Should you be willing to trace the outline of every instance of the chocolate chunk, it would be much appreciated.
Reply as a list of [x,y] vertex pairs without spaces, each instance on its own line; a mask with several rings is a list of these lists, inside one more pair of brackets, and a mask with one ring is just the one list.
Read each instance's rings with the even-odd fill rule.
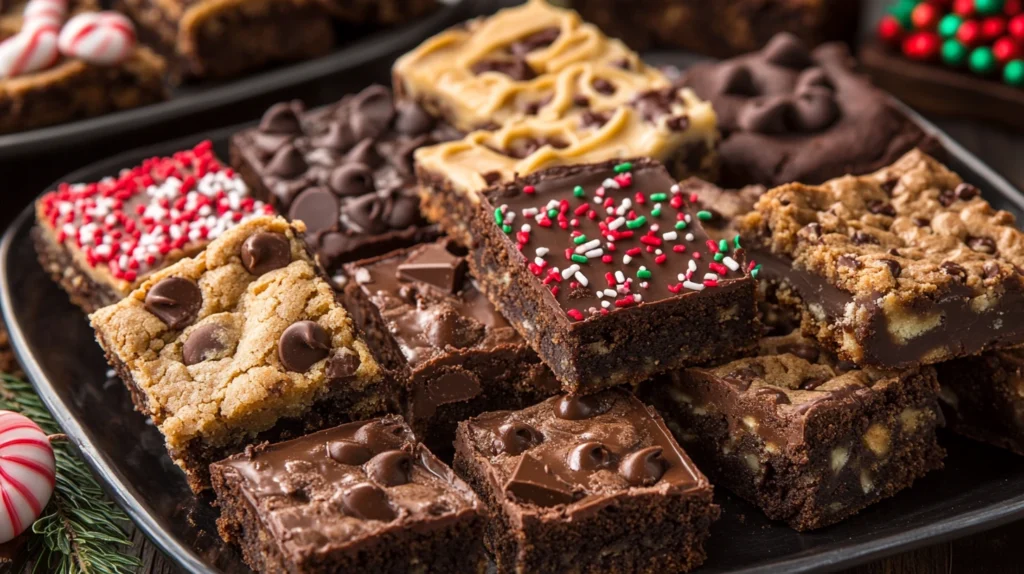
[[373,457],[372,451],[365,446],[348,440],[336,440],[328,443],[326,448],[329,457],[339,463],[348,465],[357,466],[362,465]]
[[792,100],[789,96],[781,95],[759,97],[749,101],[739,112],[738,121],[740,128],[747,131],[769,134],[778,134],[792,131],[793,118],[795,114]]
[[664,474],[667,463],[662,455],[663,448],[659,446],[651,446],[632,453],[624,457],[619,467],[619,472],[631,486],[650,486],[658,482]]
[[983,266],[983,270],[985,278],[992,279],[998,277],[1000,273],[1000,268],[997,262],[991,261],[986,261]]
[[855,256],[845,254],[838,257],[837,262],[838,265],[841,266],[856,270],[860,268],[862,265],[859,260],[856,259]]
[[723,66],[719,72],[720,91],[724,94],[753,97],[759,95],[760,92],[756,85],[752,74],[748,66],[740,64],[734,65]]
[[590,103],[589,99],[585,96],[580,94],[576,94],[578,95],[573,96],[573,104],[578,107],[585,107],[583,108],[589,107]]
[[843,360],[839,360],[836,364],[835,368],[838,373],[843,373],[858,369],[859,367],[854,363],[849,361]]
[[810,377],[805,379],[799,384],[799,388],[803,390],[814,390],[829,380],[827,377]]
[[683,115],[673,116],[666,120],[666,127],[675,132],[681,132],[686,130],[689,128],[690,122],[689,117],[685,114]]
[[803,132],[815,132],[823,130],[831,125],[839,118],[840,110],[832,91],[826,88],[818,86],[813,86],[807,88],[795,97],[794,104],[796,127]]
[[973,250],[978,252],[992,255],[996,254],[997,250],[996,244],[991,238],[985,237],[968,236],[966,240],[967,246]]
[[276,269],[284,267],[291,262],[291,248],[288,240],[282,233],[260,232],[250,236],[244,241],[240,250],[240,258],[243,265],[248,272],[254,275],[260,275]]
[[522,422],[514,422],[502,426],[499,430],[499,437],[496,442],[495,446],[497,451],[505,453],[512,456],[516,456],[529,449],[543,442],[544,438],[542,434],[531,426]]
[[395,110],[390,90],[381,85],[372,85],[356,95],[352,102],[349,118],[349,125],[356,139],[361,140],[365,138],[377,138],[386,130],[395,114]]
[[870,213],[885,215],[891,217],[896,217],[896,212],[895,207],[889,202],[877,200],[872,200],[867,203],[867,208]]
[[821,67],[815,66],[802,71],[798,78],[794,88],[794,93],[800,94],[812,87],[824,88],[830,91],[834,90],[834,86],[827,74]]
[[567,459],[567,463],[570,469],[576,471],[595,471],[599,469],[610,467],[613,463],[613,455],[603,444],[593,441],[587,441],[573,448],[570,452]]
[[948,189],[944,189],[940,191],[938,198],[939,203],[944,207],[949,207],[956,199],[956,194],[954,190]]
[[675,91],[672,89],[656,90],[648,91],[636,97],[632,103],[633,106],[647,122],[653,122],[662,117],[672,114],[672,105],[675,100]]
[[438,406],[443,405],[468,401],[480,395],[482,390],[480,382],[473,373],[462,369],[457,368],[436,377],[431,377],[416,386],[413,391],[412,406],[414,413],[425,418],[432,416]]
[[857,245],[872,244],[878,244],[878,240],[874,236],[869,233],[859,230],[855,230],[851,236],[852,241]]
[[305,372],[313,365],[328,356],[331,346],[330,336],[325,329],[313,321],[303,320],[292,324],[283,332],[279,340],[278,354],[281,362],[285,369],[295,372]]
[[528,454],[523,456],[505,487],[506,491],[522,501],[544,507],[571,503],[574,499],[572,487],[551,473],[550,467],[537,458]]
[[957,198],[962,201],[968,201],[979,196],[980,192],[978,188],[968,183],[960,183],[954,191]]
[[393,189],[381,193],[384,203],[384,221],[390,229],[404,229],[418,224],[421,220],[419,207],[420,203],[419,198],[405,189]]
[[798,233],[800,235],[813,242],[817,242],[821,239],[823,232],[821,225],[815,221],[804,226]]
[[804,43],[794,35],[789,33],[780,33],[773,37],[768,43],[763,50],[765,60],[776,65],[794,69],[803,69],[813,65],[813,61]]
[[358,429],[353,437],[355,441],[365,445],[373,451],[378,452],[400,448],[407,441],[406,430],[402,425],[393,421],[381,420],[367,423]]
[[412,469],[412,458],[407,452],[400,450],[388,450],[377,455],[367,462],[365,466],[368,477],[383,486],[389,487],[398,486],[409,483],[411,479]]
[[294,140],[295,136],[284,134],[271,134],[255,131],[253,134],[253,141],[261,159],[265,161],[266,159],[271,157],[286,144]]
[[901,265],[897,261],[889,259],[882,259],[882,263],[886,265],[894,279],[898,279],[900,277],[902,269]]
[[192,280],[180,277],[168,277],[155,284],[146,295],[144,305],[147,310],[161,320],[171,329],[181,329],[193,323],[197,317],[202,306],[203,298],[202,293],[198,285]]
[[190,366],[210,359],[225,351],[227,347],[224,342],[226,334],[225,329],[219,324],[206,324],[198,327],[191,332],[182,347],[183,364]]
[[611,116],[611,112],[595,112],[587,109],[580,117],[580,124],[582,128],[599,128],[608,122]]
[[345,381],[351,379],[355,374],[361,364],[361,360],[358,353],[346,347],[339,347],[331,351],[326,367],[326,377],[332,381]]
[[314,235],[318,232],[329,229],[337,225],[339,218],[340,203],[336,196],[325,188],[319,187],[313,187],[304,191],[294,199],[289,209],[288,217],[292,220],[299,220],[305,223],[308,235]]
[[264,166],[264,171],[269,174],[284,179],[289,179],[297,177],[306,171],[308,167],[301,152],[293,145],[289,143],[284,145],[275,153],[270,161]]
[[522,57],[535,50],[548,46],[554,42],[560,34],[560,29],[557,27],[549,27],[529,35],[509,45],[508,50],[511,54]]
[[435,243],[426,246],[408,257],[405,261],[398,266],[397,271],[399,278],[405,281],[426,283],[447,293],[457,293],[461,288],[465,277],[466,267],[466,262],[464,258],[453,255],[441,244]]
[[328,179],[328,184],[331,190],[339,196],[344,197],[360,196],[374,191],[373,173],[367,165],[356,162],[340,164],[332,171]]
[[396,108],[397,116],[394,122],[394,127],[397,132],[404,135],[413,136],[424,134],[428,132],[433,128],[435,123],[434,118],[427,113],[418,103],[411,101],[402,101],[397,104]]
[[809,344],[791,343],[779,347],[779,352],[792,354],[811,363],[816,363],[820,355],[820,351],[816,346]]
[[296,109],[296,102],[282,102],[272,106],[266,111],[261,119],[259,126],[258,131],[269,134],[298,135],[302,132],[301,124]]
[[471,66],[471,70],[474,74],[479,75],[488,72],[495,72],[504,74],[517,81],[525,81],[535,78],[536,74],[526,61],[520,58],[510,60],[483,60],[476,63]]
[[335,121],[328,125],[327,132],[312,139],[311,144],[318,148],[323,148],[339,152],[344,152],[350,149],[357,141],[351,129],[347,123],[340,121]]
[[379,487],[370,483],[360,483],[342,493],[342,506],[347,515],[367,520],[392,521],[397,515],[391,507],[386,493]]
[[595,78],[592,83],[594,90],[603,95],[613,95],[616,91],[615,85],[603,78]]
[[566,395],[558,400],[555,410],[555,415],[561,419],[570,420],[581,420],[593,417],[601,413],[601,407],[597,400],[591,397],[584,396]]

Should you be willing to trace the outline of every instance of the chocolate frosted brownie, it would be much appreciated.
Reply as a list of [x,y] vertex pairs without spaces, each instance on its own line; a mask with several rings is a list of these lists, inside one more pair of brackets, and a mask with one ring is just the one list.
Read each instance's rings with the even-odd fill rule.
[[221,515],[219,529],[224,540],[239,545],[249,566],[261,573],[304,573],[369,572],[380,573],[435,572],[484,573],[488,562],[482,546],[483,506],[470,487],[419,442],[400,417],[388,416],[381,419],[350,423],[282,443],[259,445],[210,466]]
[[936,365],[940,387],[939,397],[949,427],[956,433],[1009,450],[1017,454],[1024,455],[1024,350],[1016,349],[1004,351],[992,351],[976,356],[947,362]]
[[937,401],[938,386],[932,367],[899,371],[859,370],[851,363],[837,360],[797,333],[762,339],[757,355],[713,368],[680,370],[641,386],[639,396],[657,407],[682,443],[717,485],[724,486],[762,509],[770,519],[784,521],[799,531],[831,525],[882,499],[894,495],[931,470],[941,468],[944,451],[936,441],[936,428],[943,420]]
[[346,265],[345,305],[384,366],[400,373],[407,384],[406,418],[417,435],[435,452],[450,453],[457,423],[482,412],[504,408],[522,408],[558,392],[560,387],[550,371],[480,291],[474,279],[468,275],[464,251],[448,239]]
[[935,142],[892,104],[891,98],[851,70],[852,60],[846,47],[840,44],[829,44],[810,51],[793,35],[779,34],[761,51],[722,62],[698,64],[687,71],[680,82],[713,104],[723,137],[719,150],[722,186],[737,186],[755,183],[772,186],[793,182],[815,184],[847,174],[863,174],[882,168],[916,146],[927,146],[930,151],[937,149]]
[[116,177],[90,183],[61,183],[56,190],[43,195],[36,203],[36,224],[32,234],[41,265],[68,294],[72,302],[89,312],[121,300],[152,273],[200,250],[231,227],[258,215],[273,214],[272,207],[251,198],[248,187],[231,169],[222,165],[214,155],[209,140],[165,158],[152,158],[133,168],[121,171]]
[[719,509],[712,501],[712,487],[674,439],[659,416],[626,392],[614,390],[587,397],[557,396],[523,410],[491,412],[460,423],[456,443],[455,469],[470,483],[489,508],[491,517],[485,533],[485,543],[495,558],[499,572],[681,572],[700,566],[706,555],[703,546],[711,523],[718,518]]
[[452,131],[438,124],[415,103],[393,105],[390,90],[376,84],[333,105],[305,113],[299,101],[276,104],[265,113],[258,127],[235,134],[231,141],[231,162],[256,194],[295,220],[306,223],[308,241],[316,252],[320,263],[333,273],[343,263],[376,255],[436,238],[438,233],[420,216],[411,153],[420,146],[450,139]]
[[914,150],[883,170],[866,176],[838,178],[821,186],[787,185],[768,191],[758,202],[755,212],[742,219],[741,230],[764,276],[779,286],[780,301],[802,311],[803,330],[856,364],[898,368],[934,363],[1024,343],[1024,236],[1010,213],[996,210],[980,196],[979,190],[921,151]]
[[108,360],[128,386],[138,411],[150,417],[165,438],[170,456],[184,471],[194,492],[209,487],[209,463],[240,451],[249,443],[287,438],[352,420],[358,420],[397,408],[396,393],[361,338],[302,242],[303,224],[288,225],[282,218],[257,217],[226,232],[203,251],[153,274],[123,301],[93,313],[89,318]]
[[476,246],[470,253],[473,270],[490,299],[551,368],[568,393],[586,393],[621,384],[636,383],[658,372],[728,358],[756,343],[754,283],[745,270],[743,253],[734,242],[709,240],[700,222],[710,214],[694,209],[663,166],[647,158],[632,163],[604,163],[549,169],[485,191],[478,214],[469,222]]
[[167,57],[173,77],[182,79],[231,77],[272,64],[313,58],[329,53],[335,42],[332,22],[325,6],[316,0],[117,0],[114,5],[137,24],[140,39]]
[[812,45],[834,40],[852,41],[856,35],[861,2],[856,0],[646,0],[642,4],[629,0],[569,0],[569,4],[580,11],[583,17],[614,37],[620,38],[637,50],[647,50],[658,47],[682,49],[721,58],[738,55],[761,48],[778,32],[789,32]]

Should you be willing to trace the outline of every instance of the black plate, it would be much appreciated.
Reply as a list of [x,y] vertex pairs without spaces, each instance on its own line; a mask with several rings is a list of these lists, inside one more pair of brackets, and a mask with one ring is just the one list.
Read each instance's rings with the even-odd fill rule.
[[[0,162],[31,154],[51,154],[56,151],[81,145],[102,138],[109,141],[116,136],[206,113],[296,86],[342,77],[347,73],[369,63],[401,54],[432,34],[453,23],[466,18],[474,3],[470,0],[445,0],[438,10],[423,18],[401,27],[379,31],[340,46],[331,54],[315,59],[272,69],[235,80],[185,85],[172,91],[172,98],[163,102],[83,120],[22,132],[0,135]],[[327,103],[339,95],[328,93],[322,101],[307,101],[311,104]],[[379,67],[386,74],[373,80],[387,82],[388,64]]]
[[[220,542],[214,526],[215,515],[208,498],[196,499],[166,454],[161,436],[142,416],[135,413],[122,382],[107,375],[109,371],[85,317],[39,267],[28,235],[33,215],[26,209],[0,242],[0,303],[17,355],[43,400],[113,496],[145,534],[188,572],[247,572],[237,553]],[[699,572],[797,572],[844,567],[895,552],[964,535],[1024,517],[1024,458],[947,435],[944,440],[949,452],[945,470],[932,473],[909,490],[875,506],[838,525],[808,534],[798,534],[782,524],[768,522],[757,509],[719,490],[717,497],[725,515],[713,528],[708,563]],[[1024,212],[1024,196],[984,164],[916,114],[908,112],[942,140],[952,156],[951,167],[980,188],[992,203],[1019,215]],[[118,156],[69,175],[63,181],[94,181],[154,155],[165,155],[208,138],[214,141],[219,154],[225,154],[227,138],[237,127],[220,130]]]

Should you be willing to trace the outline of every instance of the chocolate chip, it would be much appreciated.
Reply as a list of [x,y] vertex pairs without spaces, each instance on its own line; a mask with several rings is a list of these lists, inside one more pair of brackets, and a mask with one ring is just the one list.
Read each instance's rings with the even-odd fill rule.
[[313,365],[328,356],[331,346],[330,336],[325,329],[313,321],[304,320],[291,324],[281,335],[278,345],[278,353],[281,363],[287,370],[300,373],[305,372]]
[[687,130],[690,124],[688,116],[684,114],[684,115],[673,116],[666,120],[666,125],[671,131],[680,132]]
[[895,207],[889,202],[877,200],[872,200],[867,203],[867,208],[870,213],[884,215],[891,217],[896,217],[896,212]]
[[633,100],[632,105],[640,114],[645,121],[654,122],[663,117],[673,114],[673,105],[676,101],[676,92],[671,89],[653,90],[645,92],[638,96]]
[[598,442],[592,441],[587,441],[573,448],[569,453],[567,460],[569,468],[574,471],[595,471],[599,469],[606,468],[613,464],[613,455],[605,446]]
[[518,455],[534,446],[542,443],[544,439],[542,434],[530,425],[522,422],[514,422],[504,425],[499,428],[499,435],[495,445],[498,451],[514,456]]
[[555,410],[555,415],[560,418],[566,420],[581,420],[593,417],[601,412],[599,403],[593,397],[585,396],[566,395],[560,398],[557,402]]
[[372,171],[367,165],[356,162],[350,162],[339,165],[333,170],[328,178],[328,185],[335,194],[341,197],[351,197],[363,195],[374,191],[374,184]]
[[805,379],[799,384],[799,388],[803,390],[813,390],[828,381],[828,378],[824,377],[810,377]]
[[941,205],[945,207],[948,207],[953,204],[956,200],[956,195],[954,190],[948,189],[944,189],[939,192],[938,200]]
[[342,493],[342,505],[344,510],[348,515],[367,520],[391,521],[396,517],[396,513],[390,506],[387,495],[381,488],[370,483],[360,483]]
[[365,464],[365,469],[368,477],[383,486],[389,487],[398,486],[409,483],[411,479],[412,469],[412,458],[407,452],[400,450],[388,450],[377,455]]
[[549,27],[529,35],[509,45],[508,49],[511,54],[522,57],[535,50],[548,46],[554,42],[560,34],[560,28],[556,27]]
[[325,374],[328,380],[333,382],[340,381],[345,381],[353,378],[361,364],[361,360],[358,353],[346,347],[340,347],[332,350],[327,363]]
[[804,89],[793,101],[793,109],[795,126],[800,132],[811,133],[823,130],[833,124],[840,117],[840,109],[832,91],[826,88],[818,86],[812,86]]
[[814,344],[791,343],[779,347],[779,352],[792,354],[811,363],[815,363],[819,359],[820,351]]
[[305,172],[309,168],[301,152],[293,145],[289,143],[282,146],[273,156],[264,168],[264,171],[269,174],[280,178],[287,179],[295,178]]
[[839,266],[845,267],[856,270],[861,268],[863,264],[853,256],[844,254],[838,257],[837,262]]
[[545,97],[525,104],[523,112],[527,115],[536,115],[540,109],[548,104],[552,101],[553,97],[551,94]]
[[629,454],[623,458],[618,470],[631,486],[650,486],[658,482],[664,474],[667,464],[662,455],[662,447],[656,446],[651,446]]
[[774,95],[756,98],[748,101],[740,110],[737,119],[739,127],[744,131],[768,134],[781,134],[793,131],[796,115],[792,98],[785,95]]
[[495,72],[504,74],[517,81],[525,81],[535,78],[536,74],[526,61],[520,58],[510,60],[484,60],[477,62],[471,66],[471,70],[474,74],[479,75],[488,72]]
[[580,94],[573,96],[573,104],[578,107],[589,107],[590,103],[589,99],[583,95]]
[[804,226],[798,233],[798,235],[803,236],[806,240],[814,242],[820,242],[823,233],[822,226],[815,221]]
[[339,152],[344,152],[352,147],[356,141],[355,137],[347,123],[340,121],[334,121],[328,125],[327,132],[312,139],[311,143],[318,148],[322,148]]
[[891,274],[894,279],[898,279],[901,275],[902,269],[901,265],[897,261],[889,259],[884,259],[880,261],[888,267]]
[[603,78],[595,78],[591,83],[595,91],[604,95],[613,95],[616,91],[615,85]]
[[299,220],[306,224],[307,234],[314,235],[319,232],[332,228],[338,224],[340,204],[338,198],[332,193],[323,187],[314,187],[304,191],[294,199],[289,209],[288,216],[290,220]]
[[859,369],[859,367],[854,363],[849,361],[843,360],[839,360],[836,364],[836,372],[843,373]]
[[357,466],[361,465],[372,458],[373,452],[365,446],[348,440],[336,440],[327,443],[327,452],[329,457],[339,463],[348,465]]
[[966,282],[967,276],[966,270],[960,265],[951,261],[946,261],[939,266],[942,272],[955,278],[961,282]]
[[366,446],[375,452],[397,449],[407,442],[406,429],[397,421],[385,418],[380,420],[369,422],[360,427],[352,437],[355,441]]
[[931,220],[923,217],[914,217],[914,223],[919,227],[925,227],[930,225]]
[[171,329],[182,329],[195,321],[202,306],[203,298],[199,286],[192,280],[180,277],[168,277],[155,284],[146,295],[144,305],[147,310],[161,320]]
[[605,125],[609,120],[611,116],[610,112],[595,112],[587,109],[580,117],[580,126],[583,128],[599,128]]
[[983,266],[983,271],[985,275],[985,278],[992,279],[998,277],[1000,273],[1000,267],[997,262],[991,261],[987,261]]
[[424,134],[428,132],[434,127],[435,121],[425,109],[417,103],[412,101],[402,101],[397,104],[396,108],[397,116],[394,122],[394,127],[397,132],[404,135],[413,136]]
[[182,348],[183,363],[188,366],[200,363],[215,357],[226,350],[225,339],[227,334],[223,326],[216,324],[206,324],[195,328],[189,335]]
[[894,178],[883,182],[880,185],[881,189],[891,196],[895,188],[899,182],[899,178]]
[[406,189],[394,189],[380,194],[384,203],[384,221],[389,229],[399,230],[408,228],[418,224],[422,221],[419,208],[420,204],[419,199],[414,193]]
[[763,56],[766,61],[781,66],[794,69],[803,69],[813,65],[813,61],[804,43],[794,35],[786,32],[775,35],[768,43],[762,51]]
[[512,140],[505,151],[511,157],[519,159],[525,158],[532,154],[544,146],[549,145],[556,149],[563,149],[569,145],[558,137],[527,137],[523,136]]
[[799,75],[794,88],[794,93],[800,94],[812,88],[823,88],[830,91],[834,90],[834,85],[823,68],[815,66],[805,70]]
[[357,140],[361,140],[365,138],[377,138],[387,129],[395,113],[390,90],[380,85],[372,85],[355,96],[352,101],[350,110],[349,123],[352,132]]
[[243,243],[240,250],[240,257],[242,264],[248,272],[254,275],[260,275],[276,269],[284,267],[291,262],[291,248],[288,240],[282,233],[264,232],[258,232],[248,237]]
[[261,119],[259,126],[259,131],[270,134],[275,134],[296,135],[302,132],[301,124],[295,109],[296,105],[292,102],[282,102],[272,106],[266,111]]
[[358,141],[345,156],[344,163],[353,163],[362,164],[372,169],[379,167],[383,162],[383,160],[376,150],[374,140],[367,138]]
[[760,94],[749,67],[741,64],[723,66],[719,79],[722,93],[732,95],[748,97],[753,97]]
[[985,237],[978,237],[970,236],[965,240],[968,247],[977,252],[988,254],[996,254],[997,250],[996,244],[991,238]]
[[957,199],[964,201],[968,201],[977,197],[980,195],[980,190],[976,187],[967,183],[961,183],[956,187],[955,192]]
[[864,231],[856,230],[851,236],[853,243],[857,245],[870,244],[878,244],[878,240],[872,235]]

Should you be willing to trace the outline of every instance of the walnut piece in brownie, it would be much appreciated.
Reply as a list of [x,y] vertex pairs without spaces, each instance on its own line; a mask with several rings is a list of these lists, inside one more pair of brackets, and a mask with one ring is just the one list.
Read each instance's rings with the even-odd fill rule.
[[992,351],[979,355],[942,363],[935,366],[940,386],[939,396],[948,426],[955,433],[1024,455],[1024,350],[1012,349],[1004,351]]
[[718,518],[719,509],[712,501],[712,487],[674,439],[659,416],[628,393],[616,389],[586,397],[559,396],[519,411],[501,411],[484,414],[459,424],[454,467],[469,482],[488,507],[491,517],[485,533],[485,543],[497,562],[498,572],[683,572],[699,566],[705,559],[704,545],[712,522]]
[[931,470],[941,468],[944,451],[936,441],[936,428],[943,420],[937,401],[938,386],[932,367],[891,371],[868,368],[861,370],[851,363],[837,360],[795,331],[788,336],[763,338],[757,355],[713,368],[695,368],[678,371],[643,385],[638,396],[654,405],[665,416],[668,425],[716,485],[723,486],[762,509],[770,519],[785,521],[796,530],[809,530],[833,524],[905,488]]
[[620,163],[612,162],[550,169],[486,190],[478,213],[470,222],[475,247],[469,253],[474,273],[490,299],[551,368],[568,393],[586,393],[621,384],[636,383],[656,373],[674,368],[730,358],[756,343],[754,284],[745,270],[743,253],[733,242],[709,240],[700,223],[709,214],[694,209],[664,167],[651,159]]
[[472,490],[416,439],[400,417],[388,416],[381,419],[350,423],[282,443],[259,445],[210,466],[221,515],[218,525],[224,539],[241,547],[246,563],[257,572],[303,574],[349,572],[399,573],[412,572],[451,572],[484,574],[488,562],[482,546],[483,506]]
[[820,186],[784,185],[762,195],[754,212],[743,219],[740,230],[765,278],[778,285],[780,301],[802,311],[803,331],[857,364],[897,368],[934,363],[1024,343],[1024,234],[1016,228],[1012,214],[996,210],[980,196],[979,190],[921,151],[914,150],[889,167],[867,176],[838,178]]
[[347,265],[343,301],[384,367],[400,372],[407,385],[404,413],[416,435],[436,453],[450,453],[457,423],[489,410],[524,408],[560,391],[558,383],[551,372],[481,292],[467,270],[465,251],[447,239]]
[[810,52],[801,41],[789,34],[779,34],[761,51],[722,62],[698,64],[687,70],[680,83],[712,103],[722,132],[722,141],[719,149],[722,186],[737,186],[755,183],[772,186],[795,182],[818,184],[828,179],[850,174],[859,175],[882,168],[915,147],[921,146],[936,152],[939,147],[917,125],[896,108],[888,95],[873,87],[869,81],[853,72],[851,55],[843,44],[827,44]]
[[452,130],[438,124],[415,103],[393,105],[390,90],[375,84],[332,105],[305,113],[299,101],[275,104],[264,115],[258,127],[235,134],[231,140],[231,162],[258,197],[267,201],[292,220],[303,220],[307,229],[307,240],[329,273],[338,271],[342,263],[381,254],[436,238],[439,233],[421,217],[411,154],[416,148],[455,137]]
[[377,363],[303,245],[301,222],[290,226],[281,218],[257,217],[226,232],[203,251],[153,274],[124,300],[89,316],[108,361],[129,387],[137,410],[150,417],[165,438],[171,459],[186,472],[190,487],[197,492],[209,486],[208,464],[261,440],[277,440],[397,409],[397,394]]
[[148,159],[138,166],[121,171],[117,176],[90,183],[61,183],[56,190],[43,195],[36,203],[36,224],[32,234],[40,264],[68,294],[72,302],[87,312],[118,302],[152,273],[200,250],[231,227],[259,215],[274,214],[271,207],[250,197],[249,189],[239,177],[216,158],[210,141],[203,141],[190,150],[178,152],[169,157]]

